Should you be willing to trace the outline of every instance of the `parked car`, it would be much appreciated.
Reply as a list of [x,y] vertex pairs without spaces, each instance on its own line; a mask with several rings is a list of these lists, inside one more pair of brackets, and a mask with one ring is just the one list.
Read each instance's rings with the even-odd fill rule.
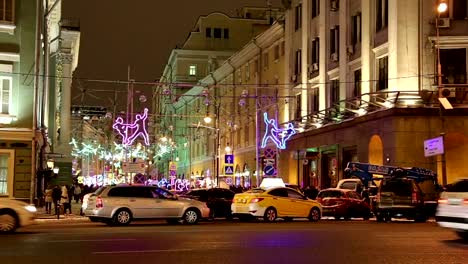
[[329,216],[333,217],[338,220],[343,217],[346,221],[354,217],[358,218],[362,218],[367,221],[372,215],[370,207],[368,203],[356,192],[352,190],[345,189],[329,188],[330,189],[321,190],[317,196],[317,200],[322,206],[322,216]]
[[423,193],[414,180],[405,178],[390,178],[382,181],[379,187],[375,202],[374,214],[378,221],[391,221],[391,217],[413,219],[417,222],[425,222],[427,219],[427,213],[424,206],[424,202]]
[[307,218],[313,222],[318,221],[321,217],[322,207],[317,201],[309,199],[302,194],[293,189],[285,187],[273,187],[271,188],[256,188],[240,194],[236,194],[231,207],[233,215],[238,217],[242,220],[247,219],[252,217],[257,218],[262,218],[266,222],[273,222],[278,218],[282,218],[286,220],[291,220],[294,218]]
[[176,223],[180,221],[187,224],[195,224],[201,219],[209,217],[210,210],[205,203],[191,199],[179,197],[161,188],[153,186],[125,185],[118,185],[105,187],[89,196],[84,214],[92,221],[96,222],[99,221],[114,225],[128,225],[132,220],[147,219],[165,219],[170,223]]
[[363,190],[363,184],[361,180],[357,178],[351,178],[347,179],[343,179],[339,181],[336,188],[340,189],[351,190],[352,190],[360,194]]
[[438,201],[438,205],[436,215],[436,220],[439,226],[452,229],[462,238],[468,240],[468,179],[464,179],[456,182],[450,185],[442,192]]
[[198,200],[207,204],[210,209],[210,213],[212,217],[225,217],[230,219],[232,217],[231,210],[231,205],[235,194],[236,193],[228,189],[222,188],[210,188],[208,189],[194,189],[181,196],[186,197]]
[[24,202],[7,198],[0,198],[0,233],[10,233],[14,232],[17,228],[22,227],[33,224],[35,219],[37,210],[35,206],[28,204]]

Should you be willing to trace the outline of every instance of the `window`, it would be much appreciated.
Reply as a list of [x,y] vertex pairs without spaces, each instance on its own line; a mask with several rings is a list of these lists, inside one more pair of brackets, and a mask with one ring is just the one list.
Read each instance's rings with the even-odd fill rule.
[[[318,64],[319,62],[320,51],[319,38],[317,37],[312,40],[311,47],[311,63],[314,64]],[[318,70],[318,66],[317,69],[315,70]]]
[[245,76],[246,80],[249,80],[250,78],[250,65],[248,62],[245,66]]
[[376,3],[376,32],[378,32],[386,28],[388,24],[388,0],[377,0]]
[[280,49],[281,51],[280,50],[281,56],[284,56],[285,52],[285,41],[282,41],[281,43],[281,47]]
[[263,55],[263,67],[265,70],[268,69],[269,63],[269,59],[268,52],[265,52]]
[[294,73],[296,76],[296,81],[299,80],[299,76],[302,70],[301,69],[302,62],[301,61],[301,49],[297,49],[299,50],[296,50],[295,57]]
[[302,20],[302,4],[300,4],[295,7],[295,29],[296,31],[301,28]]
[[379,59],[378,60],[378,80],[376,90],[379,91],[383,90],[388,89],[388,57],[383,57]]
[[331,80],[330,84],[329,103],[329,107],[334,107],[339,101],[339,79],[333,79],[335,80]]
[[192,76],[196,76],[196,65],[190,65],[189,68],[189,75]]
[[224,28],[224,39],[229,39],[229,29],[228,28]]
[[167,191],[160,188],[155,188],[154,190],[155,194],[157,194],[158,195],[160,199],[171,199],[175,196],[174,195]]
[[319,108],[319,89],[318,87],[314,87],[309,94],[309,96],[310,96],[308,101],[309,105],[309,112],[312,113],[318,112]]
[[333,11],[338,11],[339,9],[339,0],[330,0],[330,10]]
[[361,42],[361,15],[359,12],[358,14],[351,17],[351,23],[352,27],[351,34],[351,43],[353,46]]
[[319,16],[320,12],[320,0],[312,0],[312,7],[311,14],[312,18],[314,18],[318,16]]
[[456,48],[452,49],[440,49],[440,55],[442,71],[442,84],[466,84],[467,80],[467,66],[466,61],[458,58],[466,58],[466,52],[467,52],[465,48]]
[[279,45],[275,45],[274,48],[274,59],[275,61],[279,59],[279,51],[280,53],[279,49]]
[[0,0],[0,20],[1,22],[5,22],[14,23],[14,0]]
[[296,191],[287,189],[288,196],[289,198],[298,199],[304,199],[304,196],[297,192]]
[[359,97],[361,94],[361,69],[359,69],[354,71],[354,85],[352,95],[352,97]]
[[214,30],[213,34],[214,38],[216,38],[220,39],[221,37],[221,28],[214,28]]
[[464,20],[468,19],[468,4],[466,0],[452,0],[453,4],[453,19],[456,20]]
[[279,189],[275,189],[269,192],[270,195],[282,197],[288,197],[288,190],[283,188],[277,188]]
[[297,119],[298,120],[302,118],[302,107],[301,109],[302,105],[302,98],[301,94],[297,94],[299,95],[296,95],[296,108],[295,119]]
[[0,196],[4,196],[13,197],[13,177],[14,159],[13,161],[14,155],[14,150],[0,150]]
[[317,198],[341,198],[343,196],[342,192],[337,190],[338,191],[322,191],[318,194]]
[[0,93],[1,109],[1,113],[4,114],[10,114],[10,108],[12,100],[11,96],[12,94],[12,77],[2,76],[0,76]]
[[211,38],[212,36],[211,32],[212,32],[211,28],[206,28],[206,36],[207,38]]
[[337,61],[339,57],[338,58],[339,52],[339,27],[338,25],[336,26],[330,30],[330,54],[332,55],[332,59],[333,61]]

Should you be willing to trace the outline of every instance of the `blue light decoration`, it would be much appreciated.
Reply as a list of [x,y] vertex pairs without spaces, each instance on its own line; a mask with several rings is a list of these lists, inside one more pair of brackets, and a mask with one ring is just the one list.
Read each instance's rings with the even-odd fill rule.
[[286,141],[290,139],[290,137],[297,133],[296,132],[292,123],[288,123],[286,128],[282,129],[279,129],[277,125],[277,121],[273,119],[268,119],[268,115],[265,111],[264,116],[264,121],[266,125],[265,134],[262,141],[261,146],[261,148],[265,148],[267,143],[268,139],[271,139],[279,149],[285,149],[286,147]]

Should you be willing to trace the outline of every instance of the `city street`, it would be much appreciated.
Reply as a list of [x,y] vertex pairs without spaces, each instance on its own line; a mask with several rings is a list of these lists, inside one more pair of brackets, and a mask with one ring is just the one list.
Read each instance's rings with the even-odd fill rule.
[[340,221],[324,220],[314,224],[306,221],[267,223],[255,222],[246,223],[221,221],[211,222],[204,222],[194,226],[169,225],[162,221],[134,223],[127,227],[111,227],[101,224],[78,221],[44,221],[34,226],[22,229],[17,234],[0,236],[0,263],[68,263],[219,263],[402,263],[466,263],[468,256],[468,244],[460,240],[451,231],[440,228],[433,222],[420,224],[404,221],[388,223],[378,223],[374,221]]

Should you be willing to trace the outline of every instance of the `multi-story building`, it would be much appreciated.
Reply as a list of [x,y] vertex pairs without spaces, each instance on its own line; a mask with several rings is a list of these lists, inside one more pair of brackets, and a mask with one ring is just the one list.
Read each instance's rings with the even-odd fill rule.
[[[68,38],[60,26],[61,16],[61,1],[57,0],[39,1],[24,1],[6,0],[0,2],[0,77],[1,81],[0,94],[2,105],[0,117],[0,195],[18,199],[27,199],[31,202],[40,197],[44,182],[52,170],[47,167],[47,153],[50,149],[50,141],[47,129],[49,124],[48,114],[54,114],[61,109],[55,109],[55,103],[51,103],[56,94],[52,92],[49,84],[51,80],[49,70],[56,67],[49,52],[55,49],[65,48]],[[63,92],[64,86],[60,85],[58,89]],[[70,72],[64,73],[69,77]],[[64,66],[60,63],[57,67]]]
[[[285,29],[287,62],[285,70],[291,84],[290,95],[297,97],[289,112],[289,119],[294,121],[299,133],[291,138],[287,149],[280,157],[280,174],[289,175],[289,181],[305,185],[314,185],[324,188],[332,186],[343,176],[343,169],[349,161],[367,162],[380,165],[413,166],[437,170],[441,183],[451,182],[461,176],[466,169],[468,148],[468,125],[466,121],[467,88],[467,52],[468,42],[467,1],[448,1],[448,11],[440,14],[436,13],[438,1],[394,0],[366,0],[356,1],[334,0],[286,0],[287,5]],[[435,138],[443,134],[445,155],[431,156],[425,152],[425,140]],[[445,109],[437,100],[439,96],[447,96],[454,109]]]
[[[206,113],[206,109],[202,107],[203,103],[198,103],[198,107],[191,107],[189,112],[187,107],[183,106],[182,102],[187,103],[187,98],[198,96],[201,87],[194,87],[200,80],[211,74],[225,61],[254,37],[268,28],[275,19],[281,14],[279,10],[274,8],[262,8],[246,7],[234,18],[221,13],[213,13],[199,18],[194,28],[182,46],[172,51],[160,81],[161,85],[156,87],[153,106],[156,137],[161,138],[169,137],[172,141],[171,147],[183,149],[183,145],[187,146],[186,131],[191,123],[190,117],[198,116],[203,117]],[[172,149],[170,155],[165,156],[156,164],[161,175],[168,175],[168,160],[175,160],[177,156],[185,157],[179,166],[179,175],[187,175],[191,172],[187,151],[179,151]],[[200,153],[206,153],[208,143],[206,137],[199,144]]]

